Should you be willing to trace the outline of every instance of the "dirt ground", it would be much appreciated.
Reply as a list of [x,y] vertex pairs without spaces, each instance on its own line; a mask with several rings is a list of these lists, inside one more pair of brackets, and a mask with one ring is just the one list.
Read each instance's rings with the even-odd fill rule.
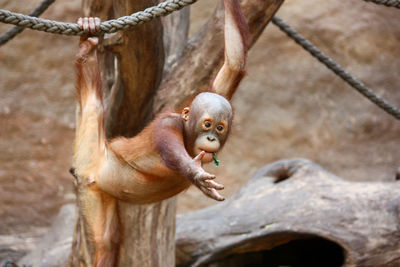
[[[248,62],[248,73],[233,101],[235,109],[235,123],[232,136],[220,156],[221,167],[207,166],[209,171],[217,174],[217,180],[225,185],[224,196],[231,196],[262,166],[279,159],[301,157],[311,159],[338,176],[355,181],[392,181],[400,163],[399,146],[400,123],[361,96],[305,52],[275,27],[270,24],[250,52]],[[74,201],[73,180],[68,171],[70,165],[74,132],[74,71],[72,66],[78,38],[61,36],[28,30],[0,48],[0,245],[6,238],[44,231],[62,204]],[[306,1],[287,0],[278,14],[301,33],[361,80],[395,105],[400,106],[400,59],[400,18],[398,10],[376,5],[359,0],[337,1],[312,0]],[[44,18],[74,22],[80,15],[80,0],[59,0],[44,14]],[[178,214],[215,204],[193,187],[178,196]],[[192,9],[192,33],[204,23],[215,5],[215,0],[200,0]],[[23,1],[2,0],[0,8],[25,13],[36,7],[41,0]],[[0,24],[0,33],[6,30],[11,26]]]

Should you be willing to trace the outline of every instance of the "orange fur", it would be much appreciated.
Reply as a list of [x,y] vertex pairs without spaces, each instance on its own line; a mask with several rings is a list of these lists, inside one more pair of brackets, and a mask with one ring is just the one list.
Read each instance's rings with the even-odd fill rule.
[[247,40],[248,30],[246,21],[241,9],[240,6],[239,0],[224,0],[225,12],[225,58],[224,63],[214,80],[210,89],[230,100],[245,74],[245,66],[247,58]]
[[116,199],[106,194],[99,194],[99,198],[98,201],[104,205],[99,205],[98,216],[96,220],[96,224],[94,226],[94,237],[96,245],[96,251],[94,263],[94,266],[109,267],[117,266],[118,260],[118,253],[120,241],[120,226],[118,214],[117,201]]
[[81,50],[76,63],[77,73],[77,95],[79,106],[79,115],[75,141],[74,162],[75,173],[88,185],[88,189],[98,204],[95,210],[90,206],[90,202],[84,198],[80,199],[80,204],[84,211],[89,228],[94,240],[96,249],[94,266],[109,267],[117,265],[117,257],[120,240],[119,221],[117,207],[117,199],[139,204],[157,202],[177,194],[189,186],[190,182],[176,171],[166,167],[159,153],[155,151],[154,137],[153,132],[159,120],[155,120],[137,136],[132,138],[120,137],[110,141],[105,139],[104,118],[104,112],[102,96],[100,71],[98,65],[96,51],[89,48],[90,42],[84,41],[81,45]]
[[[159,115],[152,123],[136,136],[131,138],[119,137],[108,142],[105,135],[103,97],[100,73],[95,44],[87,40],[81,39],[80,50],[76,61],[77,77],[77,98],[79,106],[73,164],[75,169],[75,174],[87,184],[88,196],[83,196],[78,200],[95,243],[95,254],[94,267],[110,267],[118,265],[118,251],[121,238],[120,227],[120,220],[118,214],[118,200],[139,204],[157,202],[175,195],[189,187],[191,183],[187,177],[196,175],[196,165],[185,146],[183,124],[178,113],[168,112]],[[244,74],[244,66],[246,61],[247,49],[246,40],[247,30],[244,18],[241,12],[238,0],[224,0],[225,6],[225,61],[210,89],[227,98],[231,98]],[[91,202],[94,198],[96,205]],[[204,169],[200,174],[204,175]]]

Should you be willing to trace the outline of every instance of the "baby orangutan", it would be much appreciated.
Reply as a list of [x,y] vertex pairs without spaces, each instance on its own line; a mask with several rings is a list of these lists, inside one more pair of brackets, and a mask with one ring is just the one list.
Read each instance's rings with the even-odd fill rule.
[[[224,145],[231,128],[233,113],[232,108],[228,100],[233,94],[243,76],[246,57],[246,25],[237,0],[224,0],[225,8],[225,61],[210,89],[210,92],[201,93],[195,97],[189,106],[178,112],[166,112],[159,115],[142,131],[136,136],[131,138],[119,137],[107,141],[104,126],[104,113],[100,72],[96,52],[99,39],[95,37],[82,37],[76,63],[78,76],[77,83],[77,91],[79,106],[73,165],[77,176],[88,184],[88,190],[99,200],[95,211],[82,197],[79,204],[88,214],[86,220],[94,238],[96,254],[94,266],[116,266],[119,238],[119,222],[116,205],[118,199],[135,204],[143,204],[161,201],[177,194],[193,184],[207,196],[218,201],[225,200],[216,190],[222,190],[224,186],[214,181],[215,176],[203,170],[202,163],[212,162],[214,156]],[[98,30],[101,21],[97,18],[80,18],[77,24],[89,34]]]

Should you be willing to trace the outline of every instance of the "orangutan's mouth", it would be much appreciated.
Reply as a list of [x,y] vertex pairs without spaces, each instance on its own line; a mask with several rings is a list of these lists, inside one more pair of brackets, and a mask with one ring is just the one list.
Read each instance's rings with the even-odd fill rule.
[[214,156],[214,152],[212,152],[205,150],[201,148],[198,148],[199,151],[198,152],[199,154],[202,150],[203,152],[204,150],[205,154],[202,159],[203,164],[204,163],[208,163],[212,161]]

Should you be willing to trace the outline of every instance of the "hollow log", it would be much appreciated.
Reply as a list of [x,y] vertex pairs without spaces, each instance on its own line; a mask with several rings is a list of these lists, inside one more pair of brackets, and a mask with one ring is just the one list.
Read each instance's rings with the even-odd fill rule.
[[302,159],[295,159],[276,162],[261,168],[237,194],[223,203],[177,217],[176,245],[177,255],[176,261],[178,266],[353,266],[400,266],[399,192],[400,182],[354,182],[346,181],[326,171],[312,162]]

